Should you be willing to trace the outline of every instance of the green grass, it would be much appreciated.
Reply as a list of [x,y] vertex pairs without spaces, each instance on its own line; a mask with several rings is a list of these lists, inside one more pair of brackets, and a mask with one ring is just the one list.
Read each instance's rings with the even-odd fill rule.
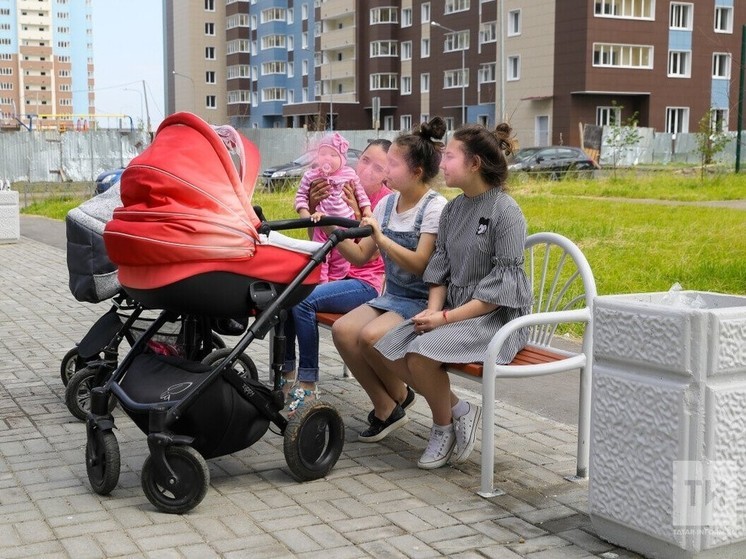
[[[746,294],[746,211],[737,209],[649,204],[607,198],[653,198],[665,200],[712,200],[746,198],[746,178],[734,175],[714,177],[702,182],[696,177],[679,177],[676,173],[657,174],[653,177],[630,181],[628,177],[611,181],[565,181],[557,183],[530,182],[513,186],[511,192],[523,209],[531,232],[554,231],[569,237],[583,250],[593,269],[600,294],[664,291],[677,282],[687,289],[739,294]],[[256,192],[253,201],[262,207],[269,220],[296,217],[293,209],[294,189],[276,193]],[[63,219],[68,210],[78,205],[81,200],[67,197],[53,199],[27,208],[23,211]],[[460,192],[452,189],[442,189],[449,199]],[[302,238],[304,231],[298,230],[289,233]]]
[[55,196],[39,202],[35,202],[26,207],[21,209],[22,214],[39,215],[55,219],[64,220],[68,212],[82,203],[86,199],[74,196]]

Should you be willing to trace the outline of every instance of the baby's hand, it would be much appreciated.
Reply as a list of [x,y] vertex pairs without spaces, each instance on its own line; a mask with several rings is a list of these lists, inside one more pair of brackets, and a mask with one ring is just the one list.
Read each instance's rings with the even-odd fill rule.
[[319,221],[325,215],[321,212],[317,212],[319,211],[315,212],[310,216],[311,220],[315,223]]

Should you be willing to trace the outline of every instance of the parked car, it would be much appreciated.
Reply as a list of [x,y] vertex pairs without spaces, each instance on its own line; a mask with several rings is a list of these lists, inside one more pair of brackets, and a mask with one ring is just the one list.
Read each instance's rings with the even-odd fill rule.
[[98,195],[108,190],[113,185],[120,180],[124,168],[116,168],[118,169],[108,170],[103,172],[98,175],[95,180],[95,194]]
[[[312,166],[314,159],[314,152],[309,151],[290,162],[265,169],[262,173],[262,178],[263,186],[269,190],[275,190],[283,188],[290,182],[299,180],[304,173]],[[350,148],[347,153],[347,165],[354,168],[362,152],[354,148]]]
[[532,147],[519,149],[509,160],[509,171],[514,172],[521,171],[547,177],[553,180],[559,180],[570,174],[582,177],[592,177],[595,170],[600,166],[580,148],[564,146],[545,146],[543,147]]

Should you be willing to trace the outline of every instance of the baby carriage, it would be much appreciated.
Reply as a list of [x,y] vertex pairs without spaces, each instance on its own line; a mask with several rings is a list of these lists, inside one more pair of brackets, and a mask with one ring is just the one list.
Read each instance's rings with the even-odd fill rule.
[[[288,420],[281,413],[284,403],[279,383],[284,354],[283,325],[288,309],[308,295],[319,280],[320,264],[338,241],[370,235],[370,228],[356,228],[356,221],[328,218],[316,224],[303,219],[261,223],[250,202],[260,157],[255,147],[229,127],[213,128],[192,114],[178,112],[160,125],[153,144],[130,164],[122,176],[122,208],[117,208],[103,235],[109,256],[119,266],[119,280],[128,294],[148,308],[164,309],[101,386],[93,388],[87,423],[86,468],[93,490],[108,495],[118,483],[120,459],[113,418],[106,404],[112,393],[129,416],[146,435],[150,453],[142,466],[141,485],[149,501],[160,511],[179,514],[190,510],[204,498],[209,484],[209,472],[205,460],[249,448],[274,424],[283,436],[285,459],[293,476],[302,481],[325,477],[340,456],[344,439],[344,425],[337,411],[326,402],[315,401]],[[233,349],[210,363],[144,352],[147,343],[165,322],[180,314],[226,319],[254,318]],[[239,372],[233,365],[254,340],[271,333],[273,388]],[[276,231],[293,228],[302,229],[316,225],[342,225],[324,244],[289,239]]]
[[[143,307],[131,299],[121,288],[116,275],[117,266],[109,260],[104,247],[103,235],[105,224],[111,219],[114,209],[121,205],[120,188],[118,183],[100,195],[90,199],[70,211],[66,217],[67,259],[70,291],[78,301],[96,303],[111,299],[113,305],[91,327],[78,344],[67,352],[62,360],[60,374],[65,388],[65,402],[72,415],[84,421],[89,410],[90,389],[101,382],[117,365],[119,344],[124,340],[132,345],[152,320],[144,311]],[[215,349],[225,348],[225,344],[210,322],[199,317],[182,316],[175,322],[166,324],[148,344],[148,352],[185,356],[191,359],[202,359]],[[240,334],[244,329],[236,330],[237,323],[230,323],[233,329],[223,333]]]

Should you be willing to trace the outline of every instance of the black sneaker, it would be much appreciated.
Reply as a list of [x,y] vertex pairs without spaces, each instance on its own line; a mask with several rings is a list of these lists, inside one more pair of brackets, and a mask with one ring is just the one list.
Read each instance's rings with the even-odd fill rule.
[[[407,394],[404,400],[401,404],[402,409],[406,410],[411,407],[414,403],[416,399],[416,393],[411,387],[407,386]],[[375,409],[369,412],[367,419],[368,423],[372,425],[373,419],[375,416]]]
[[376,442],[382,440],[391,432],[406,424],[409,420],[401,405],[397,404],[388,418],[383,422],[374,415],[370,427],[358,435],[358,441],[363,442]]

